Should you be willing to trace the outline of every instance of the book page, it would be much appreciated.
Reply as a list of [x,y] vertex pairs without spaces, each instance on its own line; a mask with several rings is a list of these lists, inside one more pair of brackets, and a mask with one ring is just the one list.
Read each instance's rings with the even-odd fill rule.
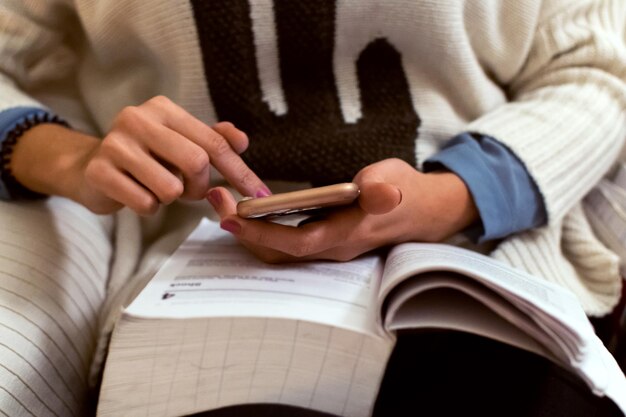
[[[558,326],[558,330],[567,333],[566,337],[573,341],[563,348],[570,350],[580,348],[589,334],[593,334],[593,329],[576,298],[571,292],[550,282],[541,280],[515,268],[481,254],[443,244],[406,243],[395,247],[388,256],[382,281],[379,302],[383,300],[387,293],[400,282],[418,273],[430,271],[446,271],[455,272],[477,280],[503,296],[531,317],[541,316],[538,325]],[[547,331],[554,331],[554,329],[543,328]],[[573,350],[572,354],[578,354]]]
[[444,272],[422,273],[418,279],[405,281],[390,294],[386,303],[385,326],[388,330],[431,328],[444,328],[472,333],[493,339],[543,356],[557,363],[562,363],[560,358],[564,357],[558,346],[548,337],[541,330],[529,317],[515,308],[501,296],[486,287],[457,274]]
[[376,324],[375,304],[382,268],[382,260],[375,256],[367,256],[348,263],[322,262],[274,265],[265,263],[257,259],[235,240],[232,235],[220,229],[217,223],[204,219],[163,266],[127,309],[126,313],[134,316],[162,318],[227,317],[270,317],[309,321],[348,329],[371,334],[382,334]]
[[[463,249],[441,244],[428,244],[410,243],[397,246],[389,255],[382,283],[382,294],[386,294],[393,286],[414,274],[429,271],[444,271],[457,272],[481,283],[501,295],[534,320],[540,328],[558,344],[567,357],[562,361],[573,364],[579,362],[585,354],[587,342],[594,331],[576,298],[564,288],[532,276],[522,271],[483,255]],[[595,373],[603,373],[601,369]]]
[[[489,257],[463,249],[441,244],[408,243],[396,246],[389,254],[382,279],[379,303],[383,303],[386,296],[394,287],[405,280],[424,272],[433,271],[446,271],[455,272],[484,285],[501,296],[530,318],[544,334],[556,343],[565,356],[559,359],[582,378],[596,394],[608,394],[614,396],[616,391],[626,395],[626,383],[620,382],[617,387],[613,375],[621,372],[615,363],[606,360],[609,353],[597,337],[581,306],[571,292],[550,282],[544,281]],[[554,348],[551,353],[558,353]]]

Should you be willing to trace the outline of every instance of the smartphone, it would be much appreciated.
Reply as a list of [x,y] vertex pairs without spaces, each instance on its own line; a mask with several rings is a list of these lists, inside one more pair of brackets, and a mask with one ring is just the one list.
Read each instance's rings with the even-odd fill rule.
[[237,205],[237,212],[240,217],[249,218],[261,218],[271,216],[280,216],[298,213],[306,213],[323,208],[350,204],[358,197],[360,191],[357,185],[353,183],[341,183],[332,185],[271,195],[266,197],[254,198],[246,197],[239,201]]

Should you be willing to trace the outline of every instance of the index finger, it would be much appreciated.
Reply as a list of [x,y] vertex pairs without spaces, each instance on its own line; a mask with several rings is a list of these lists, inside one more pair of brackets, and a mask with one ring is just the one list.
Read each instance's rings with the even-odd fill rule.
[[211,163],[233,187],[244,196],[264,197],[271,194],[270,190],[256,174],[247,165],[243,160],[240,155],[236,153],[230,145],[222,136],[211,130],[204,139],[205,144],[200,144],[203,148],[207,149]]

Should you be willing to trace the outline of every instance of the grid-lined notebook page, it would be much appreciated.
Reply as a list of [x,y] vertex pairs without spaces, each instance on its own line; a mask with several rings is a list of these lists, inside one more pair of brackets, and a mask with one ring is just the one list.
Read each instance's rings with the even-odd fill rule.
[[114,336],[99,403],[98,415],[130,415],[173,416],[193,413],[235,404],[254,403],[279,403],[311,408],[343,416],[368,416],[371,412],[393,341],[314,323],[281,319],[233,318],[140,321],[134,318],[125,318],[125,323]]
[[128,308],[114,332],[107,361],[98,411],[100,415],[113,415],[123,411],[135,415],[180,415],[240,403],[264,402],[283,403],[313,408],[341,415],[368,416],[371,410],[393,341],[378,329],[376,300],[382,264],[378,257],[365,257],[349,263],[320,262],[288,265],[267,265],[255,259],[214,223],[203,221]]

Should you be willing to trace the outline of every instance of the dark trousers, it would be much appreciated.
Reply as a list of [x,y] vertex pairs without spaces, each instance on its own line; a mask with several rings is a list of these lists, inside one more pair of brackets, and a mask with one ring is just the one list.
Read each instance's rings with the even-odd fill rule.
[[[429,331],[425,332],[405,332],[401,333],[388,365],[374,411],[375,417],[430,416],[450,416],[565,417],[624,416],[611,400],[593,395],[585,384],[573,375],[541,357],[495,341],[466,333],[445,331]],[[286,406],[268,405],[264,404],[229,407],[195,415],[195,417],[240,417],[244,416],[267,417],[330,417],[328,414]]]

